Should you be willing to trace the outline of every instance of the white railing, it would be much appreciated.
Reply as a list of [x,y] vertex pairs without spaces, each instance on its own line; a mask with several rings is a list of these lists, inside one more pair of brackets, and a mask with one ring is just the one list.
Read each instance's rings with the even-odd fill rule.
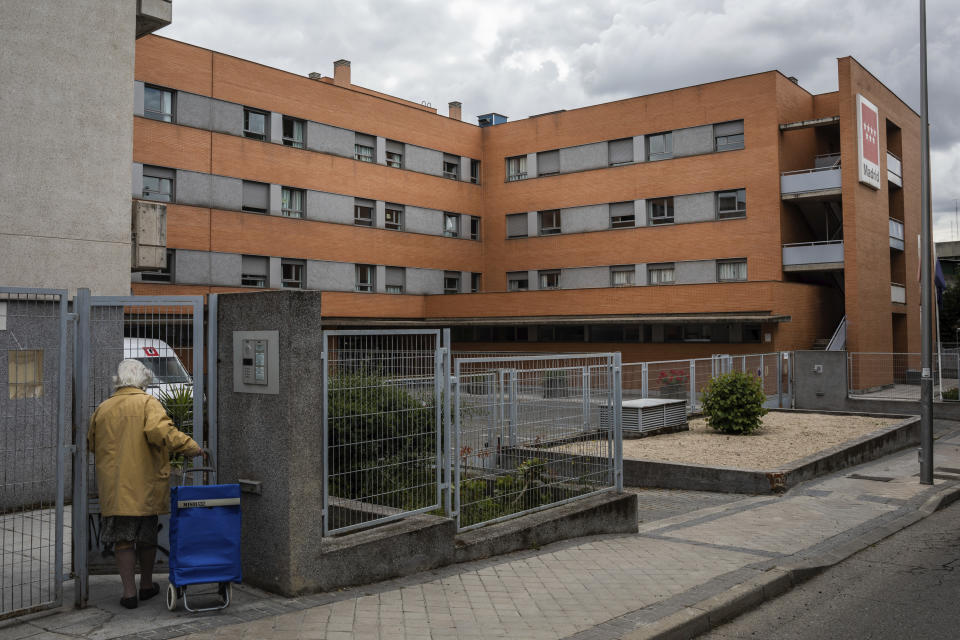
[[844,259],[844,251],[843,240],[838,241],[825,241],[784,244],[782,248],[782,262],[784,266],[829,263],[842,263]]
[[899,284],[895,283],[891,283],[891,302],[905,304],[906,302],[906,291],[904,285]]
[[895,155],[887,151],[887,171],[888,181],[889,181],[898,186],[902,186],[902,164],[900,159]]
[[790,194],[837,189],[841,188],[841,168],[834,166],[825,167],[785,172],[781,173],[781,194]]
[[846,316],[844,316],[838,326],[830,340],[826,348],[827,351],[833,351],[844,350],[846,345]]

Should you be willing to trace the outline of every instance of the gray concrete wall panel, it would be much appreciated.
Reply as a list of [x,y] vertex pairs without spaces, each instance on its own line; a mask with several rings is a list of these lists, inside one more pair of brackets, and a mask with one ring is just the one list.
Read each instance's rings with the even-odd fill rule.
[[643,227],[647,225],[646,200],[644,199],[639,199],[634,201],[635,221],[635,226],[639,227]]
[[643,286],[647,284],[648,275],[647,270],[647,263],[638,263],[634,266],[636,267],[635,281],[635,285]]
[[242,105],[237,104],[214,99],[211,99],[211,129],[214,131],[234,135],[243,136],[243,109]]
[[210,206],[214,208],[229,210],[240,210],[242,207],[242,180],[228,177],[213,175],[211,179]]
[[386,140],[384,137],[376,136],[375,151],[375,162],[382,165],[386,164]]
[[[242,266],[242,256],[238,254],[213,252],[209,254],[210,258],[210,284],[221,286],[240,286]],[[175,263],[175,271],[180,267]]]
[[201,207],[207,207],[211,206],[212,175],[184,170],[177,170],[175,181],[175,199],[178,204],[182,204]]
[[277,184],[269,184],[269,202],[268,213],[272,215],[280,215],[282,208],[282,186]]
[[674,269],[675,282],[679,284],[687,284],[716,282],[716,264],[714,260],[703,260],[699,261],[687,261],[675,262]]
[[317,191],[311,191],[307,193],[306,218],[314,220],[344,224],[353,224],[354,202],[354,197]]
[[537,153],[531,153],[526,156],[526,161],[527,177],[531,178],[539,176],[538,172]]
[[442,176],[443,156],[442,152],[417,146],[412,144],[406,144],[406,155],[404,159],[404,167],[410,170],[437,176]]
[[703,126],[674,130],[672,135],[673,143],[673,157],[679,157],[704,154],[713,152],[714,148],[713,125]]
[[604,204],[575,207],[561,209],[561,224],[563,233],[577,233],[609,229],[609,204]]
[[211,261],[209,252],[177,249],[176,253],[174,277],[176,284],[197,284],[206,285],[211,283]]
[[[528,213],[527,217],[528,231],[528,237],[535,237],[539,235],[539,212],[533,211]],[[562,221],[562,215],[561,217],[561,223]]]
[[600,267],[590,267],[563,269],[561,275],[561,288],[566,289],[597,288],[610,287],[610,270],[608,266],[602,266]]
[[633,154],[634,162],[642,162],[646,161],[645,144],[645,135],[633,136]]
[[145,87],[143,82],[139,81],[134,81],[134,105],[133,114],[136,116],[144,116],[144,99]]
[[[347,263],[324,261],[312,261],[314,266],[313,273],[308,275],[310,287],[330,291],[354,291],[356,284],[356,269],[354,263]],[[380,283],[375,283],[378,287]]]
[[311,150],[336,155],[352,158],[354,157],[356,135],[354,131],[331,126],[311,121],[307,121],[306,147]]
[[406,268],[406,292],[413,294],[443,294],[443,285],[444,271],[431,269]]
[[282,114],[271,111],[270,115],[269,134],[270,134],[269,141],[273,143],[282,144]]
[[213,128],[213,111],[215,99],[186,92],[178,92],[176,98],[176,120],[178,124],[209,130]]
[[443,220],[442,211],[418,207],[406,206],[404,216],[404,230],[410,232],[420,233],[432,235],[442,235],[443,231]]
[[277,288],[281,287],[282,272],[281,269],[281,257],[271,256],[269,259],[269,273],[267,286],[273,288]]
[[141,199],[143,190],[143,165],[140,163],[133,163],[132,167],[131,184],[131,189],[132,197]]
[[565,173],[599,168],[608,166],[607,142],[596,143],[560,149],[560,172]]
[[682,195],[674,197],[674,219],[676,223],[699,222],[712,220],[716,219],[714,197],[714,192],[701,193]]

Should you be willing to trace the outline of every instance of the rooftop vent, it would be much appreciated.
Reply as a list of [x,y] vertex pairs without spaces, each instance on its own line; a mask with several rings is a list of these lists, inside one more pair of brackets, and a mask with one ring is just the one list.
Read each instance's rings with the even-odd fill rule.
[[349,60],[341,59],[334,62],[334,84],[341,86],[349,86],[351,83],[351,64]]
[[322,80],[323,77],[321,73],[317,72],[311,72],[308,74],[308,78],[314,80],[318,81]]
[[789,80],[795,84],[799,84],[798,82],[798,78],[794,76],[789,76],[788,79]]
[[501,114],[495,113],[490,113],[478,116],[478,123],[480,127],[487,127],[502,124],[507,122],[507,117]]

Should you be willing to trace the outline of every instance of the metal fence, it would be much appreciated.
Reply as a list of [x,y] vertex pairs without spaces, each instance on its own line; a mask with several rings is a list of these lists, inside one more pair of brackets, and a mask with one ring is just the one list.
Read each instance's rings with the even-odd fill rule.
[[446,356],[439,330],[395,330],[391,331],[324,331],[323,336],[323,384],[324,412],[322,430],[324,455],[323,534],[348,531],[440,508],[442,487],[444,483],[443,442],[443,414]]
[[64,447],[67,382],[67,291],[0,288],[0,390],[0,619],[58,605],[62,599],[63,565],[64,469]]
[[591,354],[458,358],[454,360],[454,389],[452,458],[454,469],[453,509],[459,530],[469,529],[604,491],[622,488],[622,446],[620,428],[620,354]]
[[775,352],[773,353],[736,355],[721,354],[708,358],[630,363],[623,364],[623,398],[627,400],[645,398],[660,398],[686,401],[687,413],[699,411],[704,391],[710,380],[720,374],[735,371],[748,373],[757,377],[760,381],[767,399],[765,405],[769,408],[790,408],[792,401],[792,352]]
[[[920,400],[921,353],[875,353],[849,352],[847,356],[848,368],[848,394],[860,398],[871,399]],[[956,400],[960,367],[960,356],[956,349],[945,349],[938,353],[934,352],[932,361],[933,399]]]

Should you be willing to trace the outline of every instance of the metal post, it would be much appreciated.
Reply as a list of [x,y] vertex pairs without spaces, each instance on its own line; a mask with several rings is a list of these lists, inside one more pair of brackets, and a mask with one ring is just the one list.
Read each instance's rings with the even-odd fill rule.
[[460,437],[462,425],[461,409],[460,363],[458,359],[454,364],[454,375],[457,381],[453,418],[454,418],[452,463],[453,467],[452,486],[452,509],[448,514],[454,517],[457,529],[459,532],[460,524],[460,494],[459,490],[460,484]]
[[63,291],[59,297],[59,353],[58,382],[57,413],[57,448],[55,540],[55,598],[57,605],[62,604],[63,570],[64,501],[65,493],[65,454],[68,447],[67,436],[65,425],[66,408],[67,344],[67,293]]
[[614,443],[615,485],[618,493],[623,492],[623,460],[622,437],[622,357],[620,352],[616,352],[614,356],[613,369],[613,423]]
[[696,410],[696,359],[690,359],[689,364],[689,413]]
[[926,0],[920,0],[921,88],[921,315],[922,341],[921,366],[921,439],[920,482],[928,485],[933,484],[933,445],[932,400],[933,381],[931,373],[932,349],[932,323],[931,314],[932,308],[931,255],[930,251],[931,235],[929,144],[927,70],[926,21]]
[[510,382],[510,418],[509,445],[515,448],[518,444],[517,440],[518,406],[518,394],[517,371],[515,368],[508,371],[508,378]]
[[212,293],[208,295],[208,310],[207,325],[208,329],[207,352],[207,397],[206,401],[208,421],[208,447],[210,451],[209,466],[215,469],[211,475],[211,482],[216,483],[218,467],[218,417],[217,413],[218,389],[218,294]]
[[784,355],[781,351],[776,353],[777,359],[777,366],[776,370],[777,380],[777,392],[778,400],[777,404],[778,408],[783,408],[783,363]]
[[[194,439],[199,435],[201,442],[203,439],[204,411],[205,398],[204,389],[204,357],[205,353],[204,344],[204,302],[201,295],[192,303],[192,322],[193,346],[192,350],[193,398],[193,409],[192,418]],[[215,461],[211,460],[210,466],[216,469]]]
[[588,366],[582,366],[582,411],[583,415],[582,428],[582,432],[588,431],[590,426],[590,371]]
[[329,518],[329,439],[328,432],[329,392],[328,385],[329,381],[328,360],[328,342],[329,338],[326,333],[322,333],[322,350],[321,354],[322,380],[322,418],[321,433],[322,455],[322,510],[321,514],[322,524],[321,531],[323,536],[327,536],[330,527]]
[[648,363],[644,362],[641,366],[641,398],[647,399],[649,395],[648,384]]
[[457,406],[459,406],[459,381],[453,377],[453,373],[451,365],[452,359],[452,346],[450,328],[444,328],[442,334],[445,358],[442,367],[442,371],[444,378],[444,414],[443,437],[444,455],[443,455],[445,494],[444,506],[447,517],[452,516],[452,494],[454,489],[452,469],[454,451],[451,438],[451,429],[453,413],[454,393],[458,397]]
[[88,538],[87,513],[88,509],[87,496],[87,447],[86,440],[88,428],[87,415],[87,406],[89,390],[90,362],[90,290],[85,288],[79,288],[74,298],[74,311],[76,315],[76,323],[74,329],[74,339],[73,388],[74,392],[73,413],[74,440],[72,525],[73,543],[72,556],[75,576],[74,602],[76,607],[81,608],[86,607],[88,596],[88,575],[87,560]]

